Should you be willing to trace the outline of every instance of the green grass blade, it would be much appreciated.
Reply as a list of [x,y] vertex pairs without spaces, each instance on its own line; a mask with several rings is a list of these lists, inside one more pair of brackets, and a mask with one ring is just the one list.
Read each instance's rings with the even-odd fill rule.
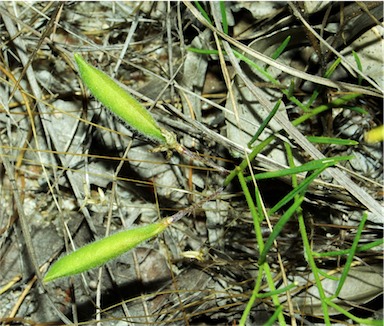
[[[316,265],[314,259],[312,255],[312,251],[310,246],[305,228],[305,224],[302,210],[301,206],[297,208],[297,213],[299,224],[300,232],[303,242],[304,252],[304,256],[311,268],[318,288],[319,296],[323,299],[321,302],[322,307],[324,316],[324,320],[326,325],[330,325],[328,310],[328,306],[324,303],[325,295],[319,275],[317,266]],[[288,161],[290,167],[294,167],[294,162],[291,148],[289,144],[285,144],[285,148],[287,152]],[[294,189],[298,188],[297,177],[296,175],[292,175],[292,184]],[[295,196],[295,200],[299,200],[302,195],[303,197],[305,193]]]
[[268,115],[267,117],[262,123],[255,134],[252,138],[248,143],[248,148],[251,148],[253,143],[255,142],[264,130],[268,124],[271,120],[278,110],[282,101],[279,99],[272,110]]
[[330,78],[330,77],[333,73],[340,63],[341,62],[341,58],[337,58],[333,64],[328,68],[324,75],[325,78]]
[[293,283],[292,283],[287,286],[277,290],[264,293],[259,293],[257,296],[257,298],[267,298],[272,296],[273,295],[277,295],[285,293],[291,290],[296,287],[297,287],[297,284]]
[[330,103],[319,106],[313,109],[308,113],[298,118],[291,122],[295,126],[296,126],[307,120],[312,117],[321,113],[334,107],[339,107],[344,105],[348,102],[356,98],[361,96],[361,94],[357,93],[353,93],[341,97],[336,99]]
[[[335,257],[345,255],[349,255],[351,249],[344,249],[346,250],[322,252],[324,253],[313,252],[313,255],[320,258],[325,257]],[[356,253],[368,251],[369,250],[376,247],[381,246],[384,244],[384,239],[380,239],[373,242],[358,246],[356,249]]]
[[315,89],[312,94],[307,103],[305,104],[305,108],[304,112],[308,112],[310,109],[310,108],[315,101],[318,97],[320,93],[319,91]]
[[[238,179],[241,186],[249,208],[253,218],[255,233],[260,252],[264,247],[263,238],[260,224],[261,216],[259,216],[246,182],[242,171],[238,171]],[[262,280],[262,272],[265,271],[265,277],[267,280],[268,285],[272,293],[276,290],[273,278],[268,264],[266,263],[260,267],[258,275],[258,279]],[[240,325],[244,325],[248,315],[257,297],[259,289],[258,285],[261,284],[256,282],[256,285],[252,295],[243,313],[240,323]],[[272,300],[276,308],[276,309],[281,306],[278,296],[275,294],[272,295]],[[281,312],[278,316],[279,324],[282,325],[286,325],[284,317]]]
[[[363,72],[363,70],[362,66],[361,61],[357,53],[353,50],[352,49],[352,53],[357,65],[358,70],[361,72]],[[362,84],[362,80],[363,80],[362,76],[358,75],[358,85],[361,85]]]
[[291,39],[291,36],[287,36],[285,39],[274,52],[271,56],[271,58],[275,60],[280,56],[287,46]]
[[278,317],[282,312],[283,306],[280,306],[276,308],[273,314],[269,319],[264,325],[265,326],[271,326],[275,325],[275,322]]
[[[209,49],[201,49],[192,47],[188,47],[187,49],[188,51],[200,54],[209,55],[213,55],[218,54],[218,52],[217,50]],[[226,53],[224,52],[223,52],[224,54]]]
[[359,142],[353,140],[337,138],[328,137],[310,136],[306,136],[306,137],[310,142],[320,144],[325,144],[347,146],[354,146],[359,144]]
[[310,243],[307,234],[304,218],[301,212],[298,215],[299,226],[300,232],[302,238],[304,249],[304,255],[310,267],[315,280],[316,285],[319,295],[321,303],[324,321],[325,325],[331,325],[330,320],[328,309],[327,300],[322,284],[319,274],[318,269],[313,256]]
[[265,69],[261,67],[244,55],[239,52],[235,50],[232,50],[235,56],[246,63],[250,66],[254,68],[256,70],[267,79],[272,83],[276,85],[279,85],[280,83],[266,71],[265,70]]
[[220,1],[220,9],[221,13],[222,23],[223,32],[226,34],[228,34],[229,29],[228,28],[228,23],[227,19],[226,8],[225,1],[221,0]]
[[195,5],[205,19],[212,25],[212,21],[209,16],[207,12],[204,9],[199,2],[200,1],[194,1]]
[[304,198],[303,194],[300,198],[295,200],[294,202],[278,221],[274,227],[272,232],[268,238],[262,251],[259,258],[258,263],[262,264],[266,261],[266,257],[268,253],[274,242],[282,230],[284,226],[289,220],[296,211],[301,204],[304,199]]
[[384,321],[383,320],[379,320],[365,319],[357,317],[338,305],[332,302],[331,300],[327,299],[326,298],[326,303],[340,313],[349,318],[355,322],[359,325],[367,325],[382,326]]
[[308,187],[310,183],[314,181],[328,166],[323,166],[323,168],[322,168],[317,171],[316,171],[309,176],[294,189],[290,192],[274,206],[268,211],[268,215],[270,216],[273,214],[285,205],[306,188]]
[[239,322],[239,326],[245,326],[246,324],[247,319],[256,300],[260,290],[263,278],[264,266],[263,264],[262,266],[260,266],[254,288],[246,306],[244,310],[241,318]]
[[321,275],[325,278],[335,281],[339,281],[340,277],[332,275],[329,275],[327,272],[320,269],[318,269],[318,273]]
[[[325,166],[329,167],[338,163],[342,161],[350,160],[354,158],[353,156],[342,156],[338,157],[328,158],[316,160],[303,164],[303,165],[276,171],[265,172],[257,174],[253,177],[257,180],[276,178],[282,177],[299,173],[306,172],[322,168]],[[251,177],[247,177],[246,179],[248,182]]]
[[363,115],[368,115],[369,113],[369,112],[361,107],[355,106],[351,106],[347,108],[350,110],[356,112]]
[[259,248],[261,250],[262,250],[264,246],[262,232],[260,226],[260,222],[262,218],[263,217],[259,216],[258,211],[254,203],[243,174],[241,171],[238,174],[238,178],[241,186],[253,219],[254,225],[254,229]]
[[[275,60],[280,56],[287,46],[291,39],[291,36],[287,36],[284,41],[280,44],[276,50],[272,53],[271,58]],[[269,67],[269,65],[268,64],[265,68],[266,71]]]
[[364,228],[365,223],[367,220],[367,213],[364,213],[353,242],[348,256],[345,264],[336,290],[334,294],[331,298],[335,298],[339,296],[341,290],[348,276],[351,265],[354,259],[359,240],[360,240],[362,232]]
[[275,138],[272,134],[271,136],[270,136],[252,149],[252,151],[248,156],[248,158],[244,159],[240,164],[240,165],[233,170],[227,177],[224,182],[224,187],[225,187],[237,176],[240,171],[244,171],[247,167],[248,166],[248,162],[252,162],[255,158],[268,144],[272,142]]

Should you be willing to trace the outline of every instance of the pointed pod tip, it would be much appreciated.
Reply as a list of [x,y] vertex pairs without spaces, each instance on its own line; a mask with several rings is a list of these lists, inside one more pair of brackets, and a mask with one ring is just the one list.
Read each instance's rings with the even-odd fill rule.
[[81,54],[77,53],[73,53],[75,54],[73,55],[75,60],[78,65],[79,65],[79,63],[84,61],[84,60]]
[[61,275],[55,275],[56,273],[50,269],[47,273],[43,279],[43,283],[47,283],[52,281],[56,279],[61,277]]

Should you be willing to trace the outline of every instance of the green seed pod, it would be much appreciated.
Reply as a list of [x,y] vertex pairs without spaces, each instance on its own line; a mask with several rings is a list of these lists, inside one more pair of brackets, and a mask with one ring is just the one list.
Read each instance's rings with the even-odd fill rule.
[[153,237],[165,230],[172,222],[172,218],[165,218],[159,222],[145,226],[116,233],[112,235],[84,246],[73,252],[63,257],[53,264],[43,279],[44,282],[49,282],[55,279],[80,273],[93,268],[97,267],[139,245],[140,243]]
[[78,66],[81,78],[85,84],[90,90],[93,95],[106,107],[129,124],[129,125],[137,130],[142,134],[148,137],[156,140],[162,144],[166,144],[166,140],[163,135],[162,131],[152,116],[140,103],[124,90],[114,81],[108,76],[86,62],[80,54],[73,54]]

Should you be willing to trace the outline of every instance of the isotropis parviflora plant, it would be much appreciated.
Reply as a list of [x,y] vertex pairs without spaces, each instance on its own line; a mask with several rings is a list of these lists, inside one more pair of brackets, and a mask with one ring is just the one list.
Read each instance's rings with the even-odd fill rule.
[[[141,227],[120,232],[89,244],[65,256],[54,263],[45,276],[44,281],[48,282],[63,277],[80,273],[103,264],[162,232],[173,223],[190,213],[205,202],[213,199],[220,195],[233,178],[238,177],[240,182],[244,184],[244,195],[248,191],[245,185],[245,178],[242,171],[246,169],[248,165],[256,156],[263,144],[253,147],[251,154],[229,173],[223,167],[218,167],[212,162],[202,159],[196,154],[185,148],[177,142],[176,137],[172,132],[160,127],[150,113],[136,100],[107,75],[87,63],[79,54],[75,54],[75,59],[79,68],[80,77],[96,98],[106,107],[143,135],[159,144],[158,150],[175,151],[190,158],[200,160],[204,163],[212,166],[222,173],[228,174],[225,180],[222,186],[201,201],[169,217],[164,218],[157,222]],[[293,174],[305,171],[315,171],[290,194],[281,200],[275,208],[275,211],[285,203],[301,192],[302,199],[293,205],[292,210],[282,219],[279,227],[267,242],[265,246],[260,242],[260,247],[264,248],[260,263],[265,263],[266,254],[271,247],[275,238],[303,199],[303,195],[311,181],[324,170],[342,160],[350,159],[350,157],[335,157],[312,161],[299,167],[277,171],[261,173],[255,176],[256,179],[261,179]],[[250,195],[247,196],[251,203]]]
[[[146,137],[158,143],[159,146],[154,151],[175,151],[194,159],[202,160],[197,154],[191,152],[178,143],[175,134],[159,126],[151,114],[135,99],[106,74],[87,63],[80,54],[75,54],[74,57],[78,66],[81,79],[95,97],[106,107],[133,128]],[[105,238],[89,244],[65,256],[54,263],[45,276],[43,281],[48,282],[59,278],[76,274],[83,272],[92,268],[100,266],[110,260],[135,247],[139,244],[157,235],[163,231],[170,225],[191,212],[199,205],[208,200],[212,199],[222,192],[223,188],[219,189],[199,203],[177,213],[170,217],[165,218],[156,223],[133,229],[122,231]],[[204,159],[202,163],[207,163],[215,167],[215,164]],[[227,170],[217,166],[221,172],[227,173]]]

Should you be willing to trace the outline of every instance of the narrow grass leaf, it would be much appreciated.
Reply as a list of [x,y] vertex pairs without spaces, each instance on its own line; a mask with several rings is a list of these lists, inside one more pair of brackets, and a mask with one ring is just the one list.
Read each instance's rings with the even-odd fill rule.
[[285,39],[273,53],[271,56],[272,59],[276,59],[280,56],[287,46],[291,39],[291,36],[287,36]]
[[320,93],[319,91],[315,89],[312,94],[308,101],[305,105],[306,110],[303,111],[308,113],[309,109],[318,97]]
[[306,136],[306,137],[310,142],[320,144],[331,144],[335,145],[352,146],[357,145],[360,143],[358,142],[353,140],[337,138],[327,137],[310,136]]
[[321,168],[313,173],[309,176],[296,187],[285,196],[274,206],[268,211],[268,215],[270,216],[273,214],[289,202],[297,195],[301,193],[302,191],[308,187],[310,183],[314,181],[328,166],[326,165]]
[[256,298],[267,298],[272,296],[273,295],[277,295],[285,293],[291,290],[296,287],[297,287],[297,284],[293,283],[292,283],[287,286],[280,289],[279,289],[272,291],[264,293],[261,293],[257,294]]
[[273,243],[281,232],[284,226],[289,220],[291,217],[296,211],[301,204],[304,199],[304,195],[302,195],[298,200],[297,198],[288,210],[287,210],[279,220],[274,227],[272,232],[265,243],[264,247],[260,255],[258,262],[259,264],[263,264],[266,260],[266,257],[269,251],[273,244]]
[[150,113],[135,99],[122,88],[117,83],[104,73],[87,63],[80,54],[75,54],[74,57],[78,66],[81,78],[85,84],[90,90],[93,95],[106,107],[142,134],[157,141],[162,144],[166,144],[166,140],[160,128]]
[[63,257],[53,264],[44,278],[43,282],[49,282],[59,278],[74,275],[102,265],[108,261],[132,249],[144,241],[153,237],[165,230],[170,224],[170,218],[165,218],[159,222],[145,226],[119,232],[107,237],[89,244]]
[[335,281],[339,281],[340,277],[339,279],[339,276],[329,275],[327,272],[320,269],[318,269],[319,274],[321,275],[325,278]]
[[353,93],[341,97],[336,99],[333,101],[327,104],[321,105],[315,108],[308,113],[307,113],[300,117],[292,121],[292,125],[296,126],[307,120],[312,117],[321,113],[334,107],[339,107],[344,105],[348,102],[356,98],[361,96],[361,94],[357,93]]
[[348,276],[351,265],[355,257],[355,255],[362,232],[364,228],[365,223],[367,220],[367,213],[364,213],[355,236],[348,256],[345,264],[336,290],[332,297],[333,298],[335,298],[339,296],[340,292],[341,291]]
[[295,95],[293,95],[295,90],[295,81],[292,79],[290,82],[289,87],[287,91],[287,98],[291,98]]
[[333,64],[332,62],[332,64],[327,70],[324,75],[325,78],[329,78],[333,73],[338,66],[340,64],[341,60],[340,58],[337,58]]
[[[334,251],[330,251],[321,253],[317,252],[313,252],[314,257],[333,257],[345,255],[349,255],[350,253],[350,249],[346,249],[344,250]],[[363,245],[361,245],[356,248],[356,252],[364,252],[376,247],[381,246],[384,244],[384,239],[380,239],[373,242]]]
[[[361,72],[363,72],[361,61],[357,53],[353,50],[352,49],[352,53],[357,65],[358,70]],[[361,75],[358,75],[358,85],[361,85],[363,79]]]
[[275,310],[271,317],[269,319],[264,325],[265,326],[272,326],[277,324],[275,322],[278,317],[279,316],[281,315],[283,308],[283,306],[277,306]]
[[[337,304],[328,299],[325,299],[326,303],[341,314],[349,318],[357,323],[357,324],[362,325],[367,325],[382,326],[383,324],[383,320],[377,319],[376,320],[372,319],[366,319],[360,318],[354,315],[343,308]],[[329,325],[331,325],[330,322]]]
[[187,50],[191,52],[198,53],[198,54],[211,55],[218,54],[218,52],[217,50],[209,49],[201,49],[193,47],[188,47]]
[[[253,177],[258,180],[274,178],[277,178],[289,175],[305,172],[322,168],[326,165],[328,167],[336,164],[339,162],[353,159],[353,156],[339,156],[341,157],[326,158],[312,161],[296,167],[275,171],[265,172],[257,174]],[[249,181],[252,177],[247,177],[246,180]]]
[[[257,209],[254,203],[248,187],[241,169],[238,172],[238,179],[241,186],[253,219],[256,237],[260,252],[264,247],[263,238],[261,228],[261,218],[258,214]],[[246,307],[243,312],[239,325],[245,325],[247,317],[250,313],[258,294],[261,283],[263,277],[262,272],[265,271],[265,277],[267,280],[268,285],[272,293],[276,290],[273,277],[270,269],[268,263],[267,263],[260,266],[255,286],[251,297],[248,302]],[[272,300],[277,310],[281,306],[278,295],[275,294],[271,294]],[[286,325],[284,317],[280,309],[280,313],[276,315],[279,321],[279,325]]]
[[312,247],[309,240],[303,215],[301,209],[298,214],[298,218],[300,234],[302,239],[304,250],[304,257],[308,263],[315,281],[318,293],[320,298],[323,316],[325,325],[331,325],[327,302],[327,298],[321,281],[319,270],[312,254]]
[[371,114],[369,112],[361,107],[357,106],[351,106],[347,108],[350,110],[356,112],[363,115],[366,115]]
[[248,158],[243,159],[239,166],[232,170],[225,180],[223,186],[224,184],[224,187],[228,186],[231,181],[242,171],[247,168],[248,164],[248,162],[252,162],[258,154],[259,153],[270,143],[275,139],[275,136],[271,135],[266,139],[259,144],[255,146],[252,148],[252,152],[248,155]]
[[254,224],[254,228],[257,242],[260,250],[262,250],[264,246],[262,232],[260,225],[260,221],[262,221],[262,220],[261,216],[259,216],[257,208],[255,204],[251,195],[243,174],[240,170],[238,176],[239,181],[243,191],[243,193],[245,197],[253,219]]
[[194,1],[195,5],[202,15],[207,21],[208,22],[212,25],[212,20],[210,19],[208,14],[204,9],[199,2],[200,1]]
[[220,0],[220,9],[221,13],[222,23],[223,32],[226,34],[228,34],[229,28],[228,29],[228,24],[226,10],[226,6],[224,1],[222,0]]
[[253,137],[252,138],[247,144],[250,149],[252,145],[258,138],[264,130],[273,117],[275,115],[279,108],[281,103],[281,99],[279,99],[272,110],[268,115],[266,119],[264,119],[264,120]]

